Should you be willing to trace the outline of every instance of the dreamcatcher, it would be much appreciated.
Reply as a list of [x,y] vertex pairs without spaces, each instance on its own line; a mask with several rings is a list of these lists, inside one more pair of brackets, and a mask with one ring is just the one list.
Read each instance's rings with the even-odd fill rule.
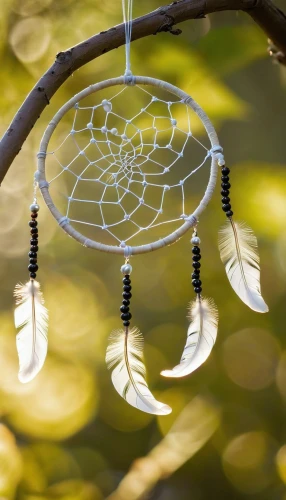
[[[124,256],[125,262],[121,268],[123,279],[123,300],[120,308],[123,329],[113,332],[110,338],[106,356],[107,365],[112,371],[112,382],[118,393],[131,405],[145,412],[164,415],[172,412],[170,407],[156,400],[148,388],[143,359],[143,336],[137,328],[131,326],[131,257],[150,252],[174,243],[192,228],[192,280],[195,296],[189,307],[189,324],[186,344],[179,364],[172,369],[163,371],[162,375],[168,377],[180,377],[193,373],[208,357],[216,340],[218,324],[217,308],[213,301],[202,296],[200,239],[198,235],[198,219],[210,200],[215,188],[218,166],[221,170],[222,208],[228,219],[219,236],[219,250],[231,286],[243,302],[256,312],[267,312],[268,308],[261,295],[259,260],[256,237],[246,225],[234,221],[230,198],[230,170],[225,164],[223,153],[213,126],[203,110],[188,94],[168,83],[152,78],[132,75],[130,64],[130,47],[132,23],[132,0],[128,0],[127,10],[123,1],[123,7],[126,36],[126,75],[92,85],[75,96],[60,109],[49,124],[42,139],[38,156],[38,170],[35,175],[34,200],[31,206],[29,267],[30,282],[16,287],[17,307],[15,313],[15,324],[20,330],[17,336],[17,346],[20,363],[19,380],[24,383],[33,379],[43,366],[47,352],[47,335],[48,315],[36,277],[38,244],[38,206],[36,192],[38,186],[50,211],[65,232],[86,247]],[[193,176],[209,167],[209,178],[204,195],[193,212],[191,205],[197,198],[197,192],[192,192]],[[193,127],[203,125],[209,145],[205,145],[194,136]],[[197,160],[199,164],[193,168],[189,166]]]

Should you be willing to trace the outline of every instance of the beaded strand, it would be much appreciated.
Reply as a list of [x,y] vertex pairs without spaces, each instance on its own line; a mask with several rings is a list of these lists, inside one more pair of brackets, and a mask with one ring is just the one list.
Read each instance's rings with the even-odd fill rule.
[[38,248],[39,250],[38,243],[38,224],[37,220],[36,220],[38,216],[39,206],[37,203],[33,203],[30,207],[31,213],[31,220],[29,221],[30,233],[31,236],[30,243],[29,261],[28,269],[30,273],[30,279],[36,279],[36,272],[38,271],[37,256]]
[[130,300],[132,296],[131,289],[132,291],[130,275],[132,271],[132,267],[127,260],[125,264],[121,267],[121,271],[124,276],[123,281],[123,291],[122,295],[123,297],[122,304],[120,308],[121,314],[121,319],[123,322],[123,326],[126,328],[130,326],[130,321],[132,317],[129,307],[130,305]]
[[221,190],[222,200],[222,209],[226,214],[227,217],[230,218],[233,216],[233,212],[231,208],[230,197],[229,198],[231,184],[229,183],[229,179],[230,169],[227,167],[223,166],[221,172],[222,173],[221,178],[221,184],[222,192]]
[[201,265],[199,261],[201,260],[200,246],[200,239],[197,235],[197,231],[195,229],[193,236],[191,240],[192,245],[194,245],[192,248],[192,254],[193,254],[192,258],[193,262],[192,265],[193,269],[192,278],[192,284],[194,288],[195,294],[200,295],[202,291],[202,283],[200,277],[200,271]]

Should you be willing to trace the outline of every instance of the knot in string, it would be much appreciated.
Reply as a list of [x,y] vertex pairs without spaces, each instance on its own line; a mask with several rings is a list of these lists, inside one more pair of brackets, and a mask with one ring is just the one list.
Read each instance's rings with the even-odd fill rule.
[[216,145],[210,149],[209,154],[213,156],[214,155],[217,161],[219,166],[223,166],[225,165],[225,161],[223,153],[223,149],[220,145]]

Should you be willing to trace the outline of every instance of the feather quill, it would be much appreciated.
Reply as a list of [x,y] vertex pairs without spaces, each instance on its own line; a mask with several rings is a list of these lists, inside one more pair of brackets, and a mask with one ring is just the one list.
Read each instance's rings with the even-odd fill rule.
[[47,346],[48,312],[44,305],[44,302],[39,283],[35,280],[31,280],[24,285],[18,284],[15,289],[14,295],[16,298],[16,307],[14,315],[15,323],[16,328],[21,328],[16,338],[16,341],[20,367],[18,377],[21,383],[25,383],[29,382],[36,376],[43,366],[47,353]]
[[182,377],[188,375],[194,371],[206,361],[210,354],[217,337],[218,321],[218,313],[217,308],[212,299],[203,298],[198,295],[196,299],[190,303],[189,315],[190,323],[187,335],[187,340],[180,363],[172,369],[162,371],[161,374],[166,377]]
[[128,327],[126,330],[119,330],[112,333],[110,337],[110,342],[107,349],[106,358],[107,365],[109,369],[113,368],[112,375],[112,382],[117,392],[131,405],[145,412],[158,415],[168,415],[172,410],[169,406],[157,401],[149,390],[146,380],[146,372],[143,360],[143,336],[137,328],[133,328],[129,331]]
[[253,310],[262,313],[268,312],[268,307],[263,299],[261,294],[260,277],[259,257],[257,249],[257,240],[251,229],[243,223],[237,223],[231,220],[222,227],[219,233],[219,247],[221,259],[225,267],[228,278],[232,287],[243,302]]

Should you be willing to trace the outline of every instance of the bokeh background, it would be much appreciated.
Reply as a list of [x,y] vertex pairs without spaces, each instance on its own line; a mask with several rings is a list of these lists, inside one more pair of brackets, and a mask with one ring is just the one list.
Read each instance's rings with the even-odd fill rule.
[[[286,500],[286,345],[285,341],[286,255],[286,186],[285,153],[286,71],[268,58],[266,37],[245,14],[232,12],[213,15],[181,25],[183,32],[178,38],[165,33],[132,44],[133,72],[166,79],[187,91],[203,106],[216,126],[232,173],[232,201],[237,218],[248,222],[258,237],[261,261],[263,294],[271,312],[260,316],[247,309],[230,289],[217,251],[217,232],[224,219],[220,206],[219,187],[201,221],[204,291],[217,302],[220,315],[218,340],[208,362],[191,376],[179,381],[160,379],[160,370],[177,363],[184,344],[187,326],[186,307],[193,294],[191,284],[191,254],[187,236],[172,247],[138,258],[134,264],[132,313],[145,338],[145,356],[150,388],[158,398],[174,407],[172,415],[157,418],[140,412],[129,406],[114,391],[104,361],[107,340],[111,330],[120,326],[121,277],[119,271],[122,259],[85,249],[62,232],[42,203],[40,215],[40,280],[50,314],[49,353],[45,367],[35,381],[23,387],[18,381],[13,316],[13,287],[27,278],[28,222],[36,154],[41,136],[49,120],[58,108],[75,93],[87,85],[123,73],[124,48],[102,56],[75,73],[61,88],[41,117],[1,186],[0,211],[0,270],[1,292],[0,334],[0,497],[4,499],[129,500],[140,498],[163,500],[247,499]],[[0,108],[1,116],[0,133],[4,132],[21,102],[37,80],[53,61],[55,54],[121,21],[121,2],[92,0],[3,0],[0,7]],[[147,0],[135,3],[135,16],[160,6],[161,1]],[[196,179],[198,191],[202,190],[206,180]],[[279,6],[286,9],[285,0]]]

